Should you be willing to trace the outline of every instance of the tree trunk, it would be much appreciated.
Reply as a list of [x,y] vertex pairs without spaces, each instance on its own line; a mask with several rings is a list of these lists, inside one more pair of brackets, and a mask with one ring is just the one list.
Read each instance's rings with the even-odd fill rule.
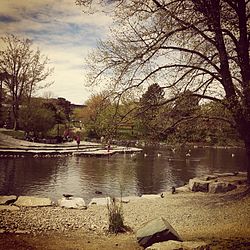
[[13,113],[14,123],[13,130],[15,130],[15,131],[19,129],[19,107],[18,105],[14,105],[13,108]]
[[246,141],[248,142],[245,141],[245,144],[247,159],[247,182],[249,186],[250,184],[250,141]]

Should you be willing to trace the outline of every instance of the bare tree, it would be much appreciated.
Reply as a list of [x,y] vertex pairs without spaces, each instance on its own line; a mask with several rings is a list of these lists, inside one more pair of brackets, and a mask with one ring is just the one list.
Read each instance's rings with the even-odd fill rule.
[[[105,42],[99,44],[98,52],[91,56],[94,62],[91,66],[93,83],[104,77],[110,76],[114,88],[119,94],[129,90],[153,81],[164,82],[165,90],[175,88],[180,92],[188,90],[195,96],[222,103],[231,113],[238,131],[244,141],[248,158],[248,180],[250,184],[250,65],[249,61],[250,35],[250,0],[153,0],[149,1],[137,0],[121,1],[101,1],[107,5],[113,2],[116,24],[113,29],[112,36]],[[99,1],[83,0],[78,0],[77,4],[90,7]]]
[[42,88],[47,86],[52,83],[48,83],[42,82],[52,73],[52,69],[47,68],[48,58],[42,55],[39,49],[32,49],[32,43],[29,39],[25,39],[12,35],[7,35],[1,38],[3,46],[0,52],[0,71],[7,73],[10,77],[4,79],[3,83],[7,90],[7,93],[11,96],[12,104],[12,110],[14,121],[14,129],[17,130],[19,126],[19,107],[23,99],[28,97],[28,101],[38,88]]

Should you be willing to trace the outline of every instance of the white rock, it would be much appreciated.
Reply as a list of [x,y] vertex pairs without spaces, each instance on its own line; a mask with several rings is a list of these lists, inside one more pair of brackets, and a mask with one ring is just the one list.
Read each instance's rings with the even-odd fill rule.
[[58,200],[58,205],[65,208],[82,209],[86,209],[86,205],[84,199],[79,197],[72,197],[68,199],[67,198],[63,198]]
[[[141,197],[137,196],[125,196],[127,197],[122,197],[122,204],[123,203],[127,203],[134,202],[138,201]],[[119,201],[121,200],[121,198],[120,197],[116,199]]]
[[0,212],[2,210],[15,211],[20,210],[20,208],[16,206],[4,205],[0,205]]
[[31,207],[47,206],[51,206],[52,204],[52,203],[51,199],[47,198],[43,198],[28,196],[19,196],[17,200],[14,204],[18,206]]
[[161,197],[160,194],[145,194],[147,195],[142,195],[141,198],[152,199],[156,198],[160,198]]
[[208,243],[200,241],[189,241],[181,242],[170,240],[168,241],[163,242],[159,243],[156,243],[146,248],[146,250],[174,250],[178,249],[187,250],[208,250],[210,249]]
[[94,198],[90,201],[89,205],[108,205],[106,204],[110,203],[110,197],[107,197],[103,198]]
[[0,196],[0,205],[3,205],[7,203],[5,202],[15,201],[17,198],[18,197],[14,195],[11,195],[7,196]]
[[176,193],[185,192],[190,192],[189,185],[184,185],[186,186],[177,187],[176,189]]

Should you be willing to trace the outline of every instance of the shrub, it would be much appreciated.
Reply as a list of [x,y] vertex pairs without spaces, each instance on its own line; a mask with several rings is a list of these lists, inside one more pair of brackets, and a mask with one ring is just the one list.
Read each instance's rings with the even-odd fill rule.
[[117,202],[116,198],[110,198],[110,200],[107,204],[109,221],[109,232],[112,233],[120,233],[125,232],[127,231],[127,227],[124,224],[123,214],[122,209],[122,204],[121,202]]

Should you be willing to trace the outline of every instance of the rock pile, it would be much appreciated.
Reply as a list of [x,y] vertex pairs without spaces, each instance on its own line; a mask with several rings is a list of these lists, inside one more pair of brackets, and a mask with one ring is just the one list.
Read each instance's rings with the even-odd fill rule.
[[189,180],[189,189],[194,192],[199,192],[220,193],[224,193],[230,191],[231,191],[237,188],[237,185],[241,185],[242,184],[246,181],[246,177],[247,173],[243,172],[237,173],[239,172],[235,173],[229,173],[219,174],[210,175],[198,178],[197,177]]

